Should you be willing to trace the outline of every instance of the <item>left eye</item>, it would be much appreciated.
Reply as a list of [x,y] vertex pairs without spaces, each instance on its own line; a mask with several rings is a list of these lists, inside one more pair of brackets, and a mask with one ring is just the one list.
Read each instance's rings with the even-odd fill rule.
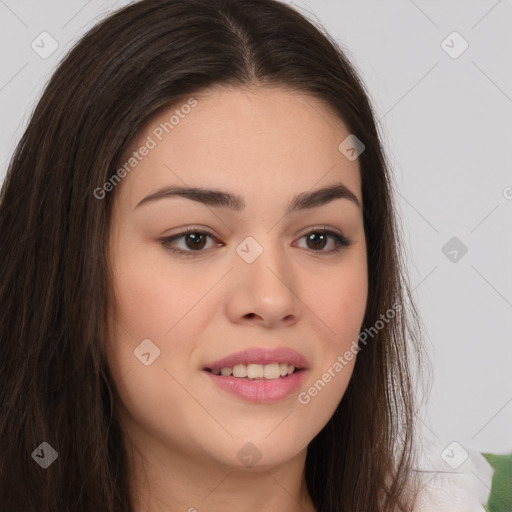
[[[313,252],[330,253],[338,252],[344,247],[348,247],[351,243],[347,237],[333,231],[325,230],[315,230],[303,235],[299,240],[306,239],[306,243]],[[328,243],[330,237],[334,242],[334,247],[329,250],[323,250]]]
[[[168,250],[188,256],[199,256],[207,247],[207,239],[217,240],[210,232],[191,229],[165,238],[161,240],[162,245]],[[306,240],[307,247],[310,251],[323,254],[337,253],[344,247],[351,245],[351,241],[346,237],[336,232],[328,230],[313,230],[301,236],[299,240]],[[328,243],[330,238],[333,242],[334,247],[328,250],[324,250]],[[175,242],[181,238],[185,245],[181,247]],[[217,247],[223,246],[223,243],[217,242]]]

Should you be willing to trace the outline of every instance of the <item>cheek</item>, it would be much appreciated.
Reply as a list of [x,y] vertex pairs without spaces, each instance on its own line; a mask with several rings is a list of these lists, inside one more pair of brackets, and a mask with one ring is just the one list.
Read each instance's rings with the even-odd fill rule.
[[317,317],[322,320],[316,323],[320,327],[317,331],[319,347],[317,361],[305,388],[298,397],[298,401],[311,417],[315,417],[316,424],[320,429],[328,422],[346,391],[355,365],[357,352],[357,340],[363,320],[367,301],[368,287],[365,252],[361,252],[346,260],[345,265],[333,266],[329,271],[329,278],[315,275],[316,286],[310,286],[307,300]]
[[321,321],[324,340],[329,340],[325,347],[329,351],[334,348],[338,350],[345,349],[358,335],[362,324],[367,303],[368,289],[368,284],[365,253],[359,253],[352,256],[346,263],[329,269],[323,278],[316,273],[308,288],[307,299],[312,309]]
[[133,336],[141,339],[153,336],[157,338],[164,336],[197,302],[204,293],[204,283],[190,272],[193,266],[186,267],[173,265],[165,250],[151,250],[135,247],[128,247],[125,252],[128,256],[118,261],[114,276],[116,295],[116,320]]
[[367,304],[368,290],[367,267],[364,245],[359,251],[355,251],[340,264],[329,268],[324,276],[316,273],[315,280],[311,279],[308,287],[307,302],[320,320],[317,324],[320,329],[316,331],[321,348],[318,352],[319,358],[310,379],[309,386],[299,401],[302,405],[310,402],[319,418],[325,423],[333,413],[344,394],[350,380],[356,360],[357,352],[357,343]]
[[[109,327],[108,360],[123,407],[133,420],[151,430],[154,436],[161,435],[155,422],[172,426],[174,432],[186,437],[186,430],[181,431],[182,423],[173,421],[177,415],[185,415],[186,407],[190,408],[190,397],[177,382],[184,382],[187,374],[185,365],[176,364],[187,360],[193,344],[186,342],[175,343],[179,340],[195,339],[201,330],[192,320],[194,306],[205,292],[204,280],[195,277],[188,271],[171,264],[165,252],[144,249],[134,244],[126,245],[116,253],[125,255],[117,258],[113,275],[115,294],[115,309],[110,316]],[[148,367],[135,356],[134,351],[140,354],[139,345],[148,338],[154,345],[144,345],[152,358],[156,347],[159,351],[158,355]]]

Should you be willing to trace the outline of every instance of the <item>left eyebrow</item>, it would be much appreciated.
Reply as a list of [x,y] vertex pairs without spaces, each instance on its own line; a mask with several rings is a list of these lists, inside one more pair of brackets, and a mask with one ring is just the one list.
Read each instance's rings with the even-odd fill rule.
[[354,203],[359,207],[362,207],[356,195],[349,190],[345,185],[339,183],[334,185],[326,187],[309,192],[304,192],[299,194],[292,199],[288,205],[286,211],[287,214],[297,210],[311,209],[317,207],[327,204],[336,199],[346,199]]
[[[136,206],[135,209],[144,204],[166,198],[181,197],[196,201],[209,206],[228,208],[236,211],[240,211],[244,209],[246,205],[243,197],[226,192],[198,187],[188,187],[166,186],[143,198]],[[359,200],[345,185],[339,183],[312,191],[304,192],[294,196],[287,206],[286,213],[287,214],[300,210],[310,209],[322,206],[331,202],[337,199],[346,199],[361,207]]]

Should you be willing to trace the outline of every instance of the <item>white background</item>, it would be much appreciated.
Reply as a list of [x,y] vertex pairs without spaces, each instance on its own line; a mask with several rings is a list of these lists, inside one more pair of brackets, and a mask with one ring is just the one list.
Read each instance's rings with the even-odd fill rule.
[[[375,108],[393,171],[410,270],[411,286],[422,317],[433,364],[433,389],[427,406],[421,411],[420,418],[442,442],[456,441],[481,451],[512,452],[512,21],[512,0],[481,0],[477,1],[375,0],[296,0],[293,4],[307,16],[321,23],[347,51],[365,81]],[[88,28],[110,11],[128,1],[56,1],[0,0],[1,73],[0,78],[0,177],[2,181],[10,157],[44,85],[62,56]],[[31,49],[31,42],[42,32],[47,30],[60,46],[49,58],[43,59]],[[457,59],[449,56],[441,45],[454,30],[470,45]],[[469,249],[457,262],[450,261],[441,248],[455,236]],[[456,53],[464,42],[452,36],[446,42]]]

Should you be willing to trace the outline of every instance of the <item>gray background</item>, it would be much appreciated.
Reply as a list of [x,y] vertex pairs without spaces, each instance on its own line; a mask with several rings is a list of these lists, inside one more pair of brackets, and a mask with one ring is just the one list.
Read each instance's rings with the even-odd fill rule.
[[[421,313],[433,366],[433,386],[429,402],[420,410],[420,419],[442,442],[456,440],[464,446],[484,451],[506,452],[512,450],[512,156],[512,0],[447,1],[405,0],[381,1],[297,0],[292,3],[307,16],[321,23],[347,51],[366,83],[376,111],[387,152],[394,171],[397,199],[406,243],[413,294]],[[130,2],[124,1],[39,1],[0,0],[1,73],[0,78],[0,180],[4,177],[8,161],[44,86],[61,57],[82,34],[110,11]],[[44,30],[60,45],[50,57],[42,59],[30,46]],[[455,59],[444,50],[459,53],[463,40],[448,36],[456,30],[470,47]],[[459,240],[443,251],[444,245],[455,236]],[[468,248],[462,256],[461,243]]]

